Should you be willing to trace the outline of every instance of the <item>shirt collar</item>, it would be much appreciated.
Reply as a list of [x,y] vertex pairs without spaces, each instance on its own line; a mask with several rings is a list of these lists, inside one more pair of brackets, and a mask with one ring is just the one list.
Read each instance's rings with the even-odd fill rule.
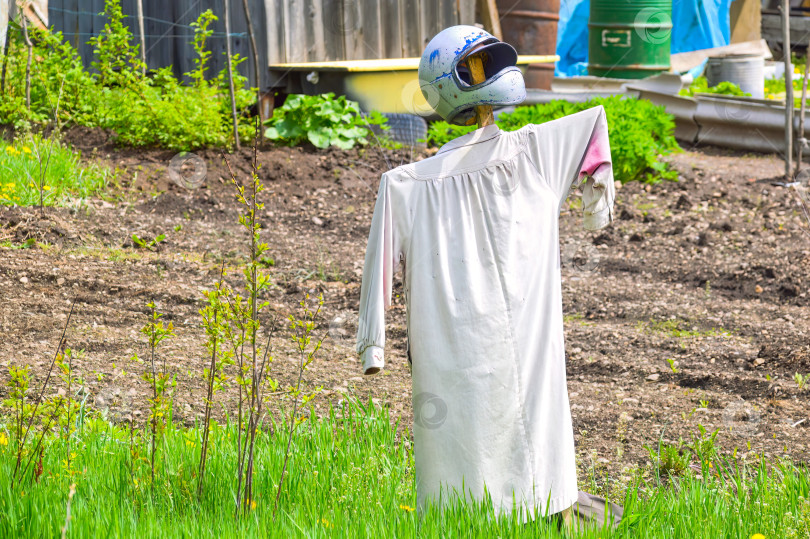
[[438,150],[437,154],[439,154],[464,146],[475,144],[487,141],[499,136],[500,130],[496,124],[492,124],[476,130],[465,135],[461,136],[446,143]]

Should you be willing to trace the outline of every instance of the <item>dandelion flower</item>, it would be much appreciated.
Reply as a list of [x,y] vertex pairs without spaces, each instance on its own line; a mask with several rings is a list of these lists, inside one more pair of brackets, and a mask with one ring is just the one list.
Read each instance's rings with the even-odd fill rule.
[[752,534],[751,539],[766,539],[766,538],[763,534],[757,533],[753,535]]
[[251,500],[250,504],[251,510],[255,510],[257,506],[257,504],[255,500]]
[[19,153],[13,146],[7,146],[6,148],[6,152],[11,155],[15,155]]
[[44,185],[43,188],[43,190],[48,191],[52,188],[48,185]]
[[318,521],[325,527],[334,527],[334,525],[325,518],[322,518]]
[[404,504],[400,504],[399,508],[408,512],[413,512],[414,510],[414,508]]
[[8,446],[8,438],[6,434],[1,432],[0,433],[0,446]]
[[23,146],[23,152],[29,154],[31,153],[31,149],[27,146]]

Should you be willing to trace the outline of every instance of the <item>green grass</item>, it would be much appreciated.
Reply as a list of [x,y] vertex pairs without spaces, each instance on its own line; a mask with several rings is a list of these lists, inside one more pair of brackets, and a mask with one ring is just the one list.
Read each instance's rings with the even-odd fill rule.
[[40,203],[40,184],[42,185],[43,203],[48,206],[68,204],[73,198],[84,199],[104,189],[107,184],[107,171],[95,165],[87,167],[80,165],[80,155],[53,138],[45,139],[38,135],[15,139],[14,143],[0,143],[0,204],[7,205],[34,206]]
[[[169,427],[160,447],[156,484],[150,485],[147,436],[138,429],[134,434],[134,460],[130,452],[130,433],[99,418],[87,419],[73,437],[71,470],[66,469],[67,446],[62,438],[54,437],[46,443],[42,473],[37,483],[28,481],[12,489],[10,479],[14,464],[14,441],[6,427],[0,427],[0,537],[57,537],[65,522],[69,486],[75,483],[68,537],[375,537],[559,537],[545,521],[525,525],[518,514],[493,519],[486,503],[473,506],[459,502],[441,511],[431,507],[420,519],[417,515],[412,452],[390,421],[387,409],[350,402],[319,420],[314,416],[301,424],[277,518],[273,522],[273,502],[284,451],[284,437],[264,427],[259,436],[255,485],[255,507],[244,518],[234,519],[234,429],[214,427],[203,498],[196,498],[200,430]],[[714,456],[698,459],[707,478],[703,480],[691,472],[667,481],[635,479],[626,491],[624,520],[618,531],[586,531],[575,536],[586,538],[749,538],[758,532],[769,538],[794,539],[810,534],[809,471],[784,461],[768,466],[763,458],[752,464]]]

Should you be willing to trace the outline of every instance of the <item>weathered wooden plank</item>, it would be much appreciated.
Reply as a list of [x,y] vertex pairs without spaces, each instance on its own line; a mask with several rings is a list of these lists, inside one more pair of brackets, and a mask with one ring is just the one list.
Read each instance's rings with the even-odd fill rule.
[[285,43],[289,62],[303,62],[308,60],[307,47],[306,25],[305,20],[306,16],[304,2],[303,0],[287,0],[286,4],[285,21]]
[[404,57],[420,57],[424,48],[423,38],[421,30],[420,11],[420,0],[399,0],[400,12],[400,44],[401,52],[399,56]]
[[458,24],[459,14],[457,2],[451,1],[442,1],[440,2],[436,2],[439,14],[438,23],[439,31],[448,27],[453,26]]
[[317,61],[316,59],[327,57],[327,52],[325,46],[325,22],[323,18],[322,5],[321,0],[303,0],[304,15],[305,39],[307,43],[307,57],[308,61]]
[[396,58],[401,56],[402,52],[401,35],[398,0],[381,0],[380,5],[380,37],[382,44],[382,58]]
[[459,13],[457,24],[471,25],[475,23],[475,2],[471,1],[463,1],[458,4]]
[[362,2],[358,0],[344,0],[343,5],[343,23],[345,55],[347,60],[362,59],[364,51],[363,41],[364,37],[362,33],[365,23],[363,16],[364,15]]
[[351,32],[354,28],[346,28],[344,21],[343,8],[344,0],[320,0],[321,12],[321,16],[323,23],[324,32],[323,36],[324,40],[324,54],[323,61],[336,60],[341,60],[345,59],[345,53],[344,36],[347,31]]
[[265,6],[265,24],[263,29],[256,29],[261,33],[266,35],[267,43],[267,51],[266,55],[268,64],[287,63],[287,56],[285,42],[284,8],[285,0],[264,0]]
[[384,58],[382,31],[380,2],[376,1],[370,2],[366,0],[362,5],[362,25],[359,30],[362,46],[361,59],[367,59]]

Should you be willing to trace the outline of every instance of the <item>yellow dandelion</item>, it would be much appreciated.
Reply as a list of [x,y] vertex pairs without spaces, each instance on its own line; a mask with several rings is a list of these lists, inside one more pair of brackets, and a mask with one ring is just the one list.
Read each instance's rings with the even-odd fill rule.
[[9,443],[7,435],[4,433],[0,432],[0,446],[8,446],[8,442]]
[[11,155],[15,155],[19,153],[13,146],[7,146],[6,148],[6,152]]
[[44,185],[43,188],[43,190],[47,191],[51,190],[51,187],[48,185]]
[[766,539],[766,538],[763,534],[757,533],[753,535],[752,534],[751,539]]
[[196,444],[192,441],[188,440],[185,441],[186,446],[190,447],[194,447],[195,445]]
[[23,146],[23,152],[29,154],[31,153],[31,149],[27,146]]
[[413,512],[414,510],[414,508],[404,504],[400,504],[399,508],[408,512]]
[[251,500],[250,504],[251,510],[255,510],[257,506],[257,504],[255,500]]
[[325,518],[321,518],[319,521],[319,523],[323,525],[324,527],[328,527],[331,528],[335,526],[329,521]]

